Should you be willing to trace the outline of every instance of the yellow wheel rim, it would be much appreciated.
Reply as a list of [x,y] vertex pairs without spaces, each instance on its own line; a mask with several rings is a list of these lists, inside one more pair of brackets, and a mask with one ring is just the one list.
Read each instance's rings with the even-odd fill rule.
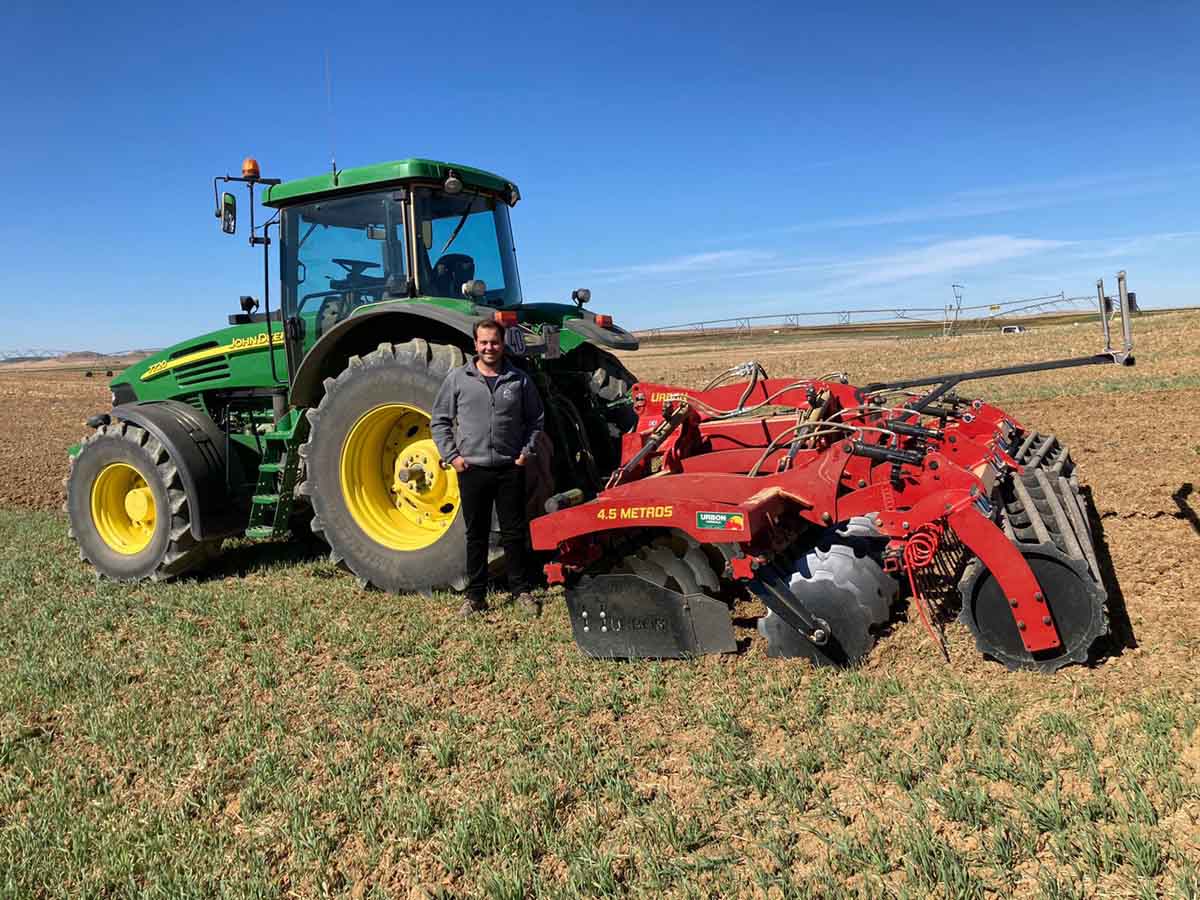
[[419,409],[403,404],[389,404],[374,408],[360,417],[348,434],[342,448],[340,470],[343,498],[354,521],[374,541],[392,550],[413,551],[432,545],[446,533],[457,515],[460,499],[456,472],[451,468],[442,468],[440,456],[432,439],[429,416]]
[[156,505],[153,493],[138,470],[128,463],[111,463],[102,470],[93,483],[91,493],[91,510],[93,522],[100,537],[110,549],[125,555],[134,555],[147,548],[154,536],[156,523]]

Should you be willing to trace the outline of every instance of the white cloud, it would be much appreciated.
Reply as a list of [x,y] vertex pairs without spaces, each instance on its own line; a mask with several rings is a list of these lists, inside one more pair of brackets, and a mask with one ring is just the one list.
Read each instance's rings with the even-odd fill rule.
[[1200,241],[1200,231],[1186,231],[1184,232],[1166,232],[1078,242],[1078,252],[1073,254],[1074,258],[1083,260],[1117,258],[1129,258],[1162,248],[1166,245]]
[[841,287],[847,288],[889,284],[920,276],[957,272],[1070,246],[1073,242],[1067,241],[1016,237],[1009,235],[994,235],[938,242],[918,249],[860,260],[854,264],[861,272],[842,283]]
[[[960,273],[978,267],[1073,246],[1076,242],[1019,237],[1008,235],[994,235],[938,241],[916,249],[853,258],[827,259],[780,260],[778,265],[748,269],[721,275],[730,279],[766,278],[779,275],[804,273],[816,277],[816,285],[823,293],[847,291],[856,288],[891,284],[918,277],[946,273]],[[822,284],[822,275],[835,280]]]
[[773,253],[765,251],[731,249],[672,257],[615,268],[593,270],[591,274],[602,276],[606,280],[617,280],[642,276],[703,272],[709,270],[748,265],[767,261],[774,257]]

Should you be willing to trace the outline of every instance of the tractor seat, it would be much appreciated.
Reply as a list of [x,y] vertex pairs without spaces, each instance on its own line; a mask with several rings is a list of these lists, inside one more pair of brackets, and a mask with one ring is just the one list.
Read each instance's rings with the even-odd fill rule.
[[475,278],[475,264],[473,258],[466,254],[445,254],[435,263],[430,286],[430,295],[457,299],[461,298],[463,284]]

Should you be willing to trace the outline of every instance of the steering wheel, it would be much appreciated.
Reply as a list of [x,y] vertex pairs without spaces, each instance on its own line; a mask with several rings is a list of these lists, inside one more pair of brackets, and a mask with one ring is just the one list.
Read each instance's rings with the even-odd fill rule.
[[380,263],[368,261],[343,258],[335,258],[331,261],[342,267],[346,272],[348,279],[357,279],[369,269],[375,268],[379,268]]

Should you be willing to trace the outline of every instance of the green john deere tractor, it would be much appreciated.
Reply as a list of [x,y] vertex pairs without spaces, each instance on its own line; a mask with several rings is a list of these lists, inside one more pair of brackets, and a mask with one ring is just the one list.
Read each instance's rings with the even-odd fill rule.
[[[530,490],[533,510],[550,495],[578,488],[593,494],[620,460],[620,435],[637,421],[627,397],[633,378],[609,350],[638,348],[635,337],[584,307],[590,292],[574,290],[571,304],[523,303],[508,213],[520,198],[515,184],[483,170],[422,159],[395,161],[289,182],[261,178],[256,161],[247,158],[241,175],[214,178],[216,213],[226,233],[237,231],[236,197],[218,191],[221,181],[247,184],[250,198],[250,242],[264,253],[263,303],[246,295],[228,326],[176,344],[121,372],[112,382],[112,409],[88,420],[93,432],[70,451],[66,509],[81,556],[103,575],[117,580],[166,579],[203,566],[229,537],[280,538],[309,527],[362,582],[395,592],[463,585],[465,544],[456,473],[442,464],[430,435],[430,409],[445,374],[472,353],[472,325],[482,317],[505,323],[509,354],[534,377],[546,404],[548,437]],[[278,244],[279,310],[270,305],[270,245]],[[254,189],[275,213],[263,226],[254,226]]]

